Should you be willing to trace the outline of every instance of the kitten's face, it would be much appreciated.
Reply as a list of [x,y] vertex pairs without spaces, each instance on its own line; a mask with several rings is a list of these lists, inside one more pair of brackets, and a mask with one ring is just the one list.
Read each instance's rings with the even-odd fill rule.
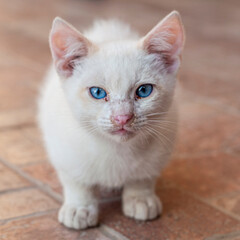
[[183,29],[178,12],[173,12],[164,19],[143,38],[138,41],[125,40],[114,42],[109,41],[98,46],[89,40],[71,26],[62,20],[58,18],[54,21],[52,30],[50,34],[50,45],[56,69],[62,81],[63,87],[70,106],[76,118],[82,126],[92,133],[100,133],[107,137],[120,141],[125,141],[137,136],[149,134],[156,134],[154,127],[167,112],[171,104],[176,79],[175,78],[180,62],[180,54],[183,47],[184,39]]
[[164,64],[155,63],[155,57],[148,55],[138,48],[136,41],[131,43],[119,43],[118,46],[108,44],[81,63],[77,63],[73,74],[68,80],[64,82],[64,87],[72,109],[81,125],[85,127],[92,133],[97,132],[114,139],[118,141],[125,141],[136,136],[140,133],[146,135],[155,123],[154,120],[160,119],[165,112],[167,112],[171,102],[175,83],[175,74],[168,74],[164,68]]

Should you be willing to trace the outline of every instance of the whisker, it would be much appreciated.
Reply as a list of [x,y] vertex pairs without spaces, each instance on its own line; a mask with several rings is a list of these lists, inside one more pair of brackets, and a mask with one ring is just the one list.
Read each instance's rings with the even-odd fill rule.
[[159,134],[163,137],[171,144],[174,143],[172,141],[167,138],[164,134],[159,131],[157,131],[153,128],[149,126],[150,128],[158,134]]
[[178,125],[178,124],[173,122],[173,123],[168,122],[154,121],[146,121],[150,124],[154,124],[154,126],[170,127],[177,127]]
[[150,135],[151,136],[154,138],[159,140],[168,151],[169,151],[168,146],[168,144],[154,132],[150,129],[148,128],[146,128],[146,130]]
[[146,140],[147,144],[149,144],[149,140],[147,136],[147,134],[145,134],[144,130],[141,135],[140,133],[140,136],[142,140],[142,144],[144,144],[144,140]]
[[157,119],[148,119],[147,121],[151,122],[155,122],[168,123],[176,123],[176,121],[172,121]]
[[161,126],[157,126],[157,128],[164,130],[171,133],[175,133],[175,129],[165,128]]
[[153,113],[145,114],[145,116],[151,116],[162,115],[167,113],[169,112],[159,112],[161,113],[156,112],[158,113]]
[[163,112],[158,112],[146,114],[144,115],[148,117],[149,116],[159,116],[169,113],[176,113],[179,111],[167,111]]
[[[155,131],[157,130],[153,128],[150,126],[146,126],[148,127],[147,129],[153,133],[164,145],[167,149],[169,152],[169,148],[168,143],[172,145],[173,143],[173,141],[172,141],[168,138],[161,132],[159,131]],[[163,137],[165,140],[166,141],[163,141]]]

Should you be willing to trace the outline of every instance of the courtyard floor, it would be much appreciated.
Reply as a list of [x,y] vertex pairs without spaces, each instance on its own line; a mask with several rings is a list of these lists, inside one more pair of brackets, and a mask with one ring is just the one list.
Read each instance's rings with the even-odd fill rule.
[[[162,1],[154,0],[88,0],[35,0],[0,0],[0,240],[57,240],[61,239],[82,240],[201,240],[240,240],[240,47],[240,2],[236,0],[225,1],[177,0]],[[51,60],[48,44],[48,35],[53,18],[58,15],[64,18],[81,30],[89,26],[95,18],[119,18],[128,22],[143,35],[163,17],[175,8],[181,13],[186,30],[187,40],[179,77],[182,89],[179,102],[180,110],[179,136],[171,164],[167,167],[158,181],[156,190],[163,202],[164,210],[162,216],[157,220],[144,223],[135,221],[123,216],[121,212],[121,203],[119,192],[105,193],[102,198],[99,227],[83,231],[68,230],[57,222],[57,213],[62,201],[61,188],[54,171],[48,161],[42,145],[41,136],[36,124],[36,98],[45,72]]]

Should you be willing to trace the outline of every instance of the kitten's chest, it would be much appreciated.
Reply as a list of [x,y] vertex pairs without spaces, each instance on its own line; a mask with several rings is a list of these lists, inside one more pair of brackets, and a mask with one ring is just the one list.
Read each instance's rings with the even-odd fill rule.
[[95,147],[93,147],[92,151],[87,151],[84,158],[82,158],[82,162],[76,163],[80,165],[74,167],[75,169],[79,169],[79,171],[75,172],[78,176],[74,176],[80,178],[81,181],[86,181],[86,183],[99,184],[103,186],[112,187],[118,187],[124,185],[124,183],[133,179],[139,179],[146,178],[153,175],[158,175],[159,171],[159,153],[157,149],[152,146],[141,148],[133,148],[126,145],[128,144],[111,145],[110,143],[106,144],[102,143],[91,145]]

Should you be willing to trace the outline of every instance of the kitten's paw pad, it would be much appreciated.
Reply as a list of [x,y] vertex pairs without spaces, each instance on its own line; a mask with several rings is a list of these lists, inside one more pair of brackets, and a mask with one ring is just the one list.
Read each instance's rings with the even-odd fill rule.
[[98,210],[97,206],[93,205],[84,206],[68,205],[67,204],[62,206],[59,212],[58,217],[59,222],[66,226],[66,227],[76,229],[87,229],[85,228],[96,226],[98,222]]
[[123,197],[123,211],[126,216],[139,220],[143,220],[144,221],[153,219],[160,215],[162,211],[162,206],[161,202],[157,196],[153,194],[152,195],[146,196],[129,196]]

